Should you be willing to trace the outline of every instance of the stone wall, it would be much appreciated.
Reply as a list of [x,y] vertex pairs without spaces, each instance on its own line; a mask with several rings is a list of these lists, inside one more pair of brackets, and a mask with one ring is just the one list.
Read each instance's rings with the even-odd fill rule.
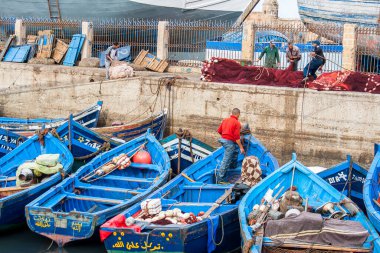
[[[366,93],[340,92],[320,92],[311,90],[216,83],[208,83],[186,80],[177,80],[174,86],[168,87],[159,83],[159,78],[146,76],[115,81],[84,83],[63,85],[58,82],[55,86],[46,84],[49,80],[40,79],[31,87],[15,87],[4,92],[0,99],[0,115],[19,117],[64,117],[69,113],[78,111],[100,100],[104,100],[104,108],[100,121],[108,123],[117,120],[128,122],[143,118],[165,107],[171,112],[168,131],[172,131],[180,127],[190,129],[194,136],[217,146],[217,135],[216,130],[221,120],[229,115],[231,108],[238,107],[242,112],[241,121],[249,123],[255,135],[274,153],[281,163],[290,160],[292,151],[296,151],[301,161],[308,165],[317,165],[328,166],[342,161],[349,152],[357,162],[368,165],[373,157],[373,142],[380,142],[380,96]],[[72,68],[74,72],[81,71],[81,68]]]
[[65,84],[72,84],[81,83],[104,80],[105,76],[105,70],[103,69],[80,67],[75,68],[56,65],[36,65],[28,64],[10,63],[0,62],[0,90],[9,88],[31,86],[36,87],[42,84],[47,87]]

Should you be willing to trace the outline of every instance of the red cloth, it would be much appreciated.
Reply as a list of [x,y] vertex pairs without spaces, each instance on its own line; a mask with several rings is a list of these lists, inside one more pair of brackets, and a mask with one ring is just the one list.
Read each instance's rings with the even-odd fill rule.
[[230,117],[223,120],[217,131],[222,137],[223,138],[227,140],[235,141],[235,142],[240,139],[240,135],[241,125],[236,116],[232,115]]
[[114,228],[122,228],[131,229],[135,231],[136,233],[140,233],[141,231],[141,227],[135,224],[128,226],[125,224],[125,220],[126,220],[125,216],[121,214],[119,214],[113,218],[102,225],[99,231],[100,235],[101,242],[102,242],[112,234],[111,230]]
[[[272,69],[268,68],[251,66],[241,66],[237,61],[221,58],[213,58],[204,64],[202,70],[202,75],[201,79],[205,81],[216,82],[262,85],[277,86],[283,86],[297,88],[304,88],[303,75],[302,71],[292,71],[292,64],[285,70]],[[307,87],[312,89],[319,90],[351,91],[375,93],[380,94],[380,75],[372,74],[367,74],[358,72],[344,71],[335,71],[337,72],[324,73],[316,79],[307,83]]]

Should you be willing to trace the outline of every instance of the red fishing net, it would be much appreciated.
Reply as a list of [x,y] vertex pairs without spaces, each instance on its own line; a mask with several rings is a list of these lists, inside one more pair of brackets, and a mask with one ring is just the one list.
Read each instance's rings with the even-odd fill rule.
[[[204,64],[202,70],[202,80],[210,82],[217,82],[260,85],[283,86],[296,88],[304,87],[304,83],[302,82],[303,74],[301,71],[292,71],[292,66],[284,70],[274,69],[252,66],[241,66],[237,61],[221,58],[213,58]],[[370,75],[357,72],[343,71],[336,71],[338,72],[325,73],[319,76],[316,80],[308,82],[306,87],[318,90],[339,90],[380,93],[380,75]]]

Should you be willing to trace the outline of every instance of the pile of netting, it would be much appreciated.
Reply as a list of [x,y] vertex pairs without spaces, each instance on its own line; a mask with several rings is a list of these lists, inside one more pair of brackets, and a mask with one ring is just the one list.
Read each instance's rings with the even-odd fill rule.
[[[201,80],[209,82],[220,82],[227,83],[250,84],[258,85],[281,86],[297,88],[304,87],[303,74],[301,71],[292,71],[292,66],[284,70],[252,66],[241,66],[237,61],[223,58],[213,58],[209,61],[207,61],[203,64]],[[325,73],[321,74],[316,80],[310,80],[306,85],[307,88],[318,90],[337,90],[352,91],[376,93],[380,93],[380,75],[359,73],[360,72],[344,71],[334,71],[336,72]]]

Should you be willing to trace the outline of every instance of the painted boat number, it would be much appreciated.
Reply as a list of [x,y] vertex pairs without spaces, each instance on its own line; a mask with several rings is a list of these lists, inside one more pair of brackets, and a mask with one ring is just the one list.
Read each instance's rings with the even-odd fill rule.
[[55,223],[55,227],[60,228],[67,228],[67,219],[56,218],[54,219]]

